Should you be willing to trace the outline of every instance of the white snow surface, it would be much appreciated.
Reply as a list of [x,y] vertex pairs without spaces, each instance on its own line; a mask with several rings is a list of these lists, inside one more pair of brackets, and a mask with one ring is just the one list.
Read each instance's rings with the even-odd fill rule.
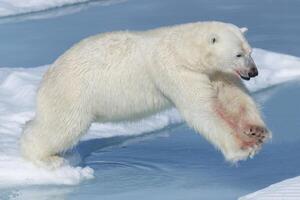
[[[97,0],[25,0],[27,1],[21,0],[0,0],[0,17],[4,17],[23,14],[36,12],[48,10],[50,9],[79,4],[90,2],[97,2]],[[98,0],[99,2],[103,2],[103,5],[107,5],[114,2],[112,1],[114,0]]]
[[239,198],[239,200],[299,200],[300,198],[300,176],[297,177],[285,180],[275,184],[273,184],[263,189],[258,191]]
[[[0,188],[21,185],[31,185],[54,184],[74,185],[79,183],[84,180],[93,178],[93,170],[89,167],[75,167],[67,164],[60,168],[53,171],[36,167],[22,159],[19,152],[19,139],[22,131],[22,127],[25,122],[34,116],[36,91],[43,74],[47,69],[49,65],[33,68],[0,68]],[[300,80],[300,58],[259,49],[254,49],[253,55],[256,62],[259,67],[259,76],[246,83],[251,92],[257,91],[265,88],[297,79]],[[87,135],[82,140],[89,140],[93,138],[107,138],[120,135],[125,136],[136,135],[161,129],[173,124],[181,123],[182,119],[176,109],[171,109],[133,123],[117,123],[93,124]],[[73,158],[66,158],[72,161]]]

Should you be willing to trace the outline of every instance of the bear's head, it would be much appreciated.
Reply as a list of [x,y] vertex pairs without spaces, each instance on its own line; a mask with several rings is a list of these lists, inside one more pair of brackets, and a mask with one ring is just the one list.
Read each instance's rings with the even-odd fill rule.
[[206,42],[205,46],[207,47],[204,56],[205,65],[211,70],[215,70],[230,73],[235,73],[243,79],[247,80],[258,75],[258,71],[256,66],[251,56],[252,50],[244,35],[248,28],[239,28],[234,25],[230,24],[220,23],[215,22],[209,25],[211,25],[208,31],[205,35]]
[[217,22],[202,22],[192,28],[189,33],[185,36],[189,38],[182,41],[189,41],[180,44],[180,50],[183,56],[189,64],[189,68],[193,70],[200,70],[203,72],[209,73],[218,72],[233,73],[246,80],[247,80],[258,75],[258,70],[251,56],[252,50],[244,35],[248,28],[239,28],[232,24]]

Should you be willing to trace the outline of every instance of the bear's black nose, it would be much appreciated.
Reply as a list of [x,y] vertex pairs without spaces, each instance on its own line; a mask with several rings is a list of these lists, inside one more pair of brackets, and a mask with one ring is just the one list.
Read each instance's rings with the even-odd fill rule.
[[258,75],[258,71],[256,67],[252,67],[248,73],[249,77],[254,77]]

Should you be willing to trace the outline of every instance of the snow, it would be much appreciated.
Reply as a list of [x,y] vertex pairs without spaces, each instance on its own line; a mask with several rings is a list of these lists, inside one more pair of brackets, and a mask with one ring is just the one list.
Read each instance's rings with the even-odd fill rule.
[[[36,12],[43,11],[51,9],[56,8],[73,5],[86,3],[89,2],[95,3],[98,1],[94,0],[25,0],[27,1],[21,0],[1,0],[0,3],[0,17],[4,17],[17,15]],[[101,0],[97,3],[101,3],[103,5],[108,5],[115,2],[114,0],[107,1],[103,0],[101,2]]]
[[239,200],[299,200],[300,196],[300,176],[297,177],[285,180],[281,182],[268,186],[268,187],[253,193],[247,195],[243,197],[239,198]]
[[[71,153],[67,158],[72,164],[64,166],[54,171],[38,168],[23,160],[20,156],[18,144],[19,138],[22,131],[22,125],[28,120],[34,116],[35,98],[37,88],[44,72],[48,69],[48,65],[34,68],[0,68],[0,187],[6,187],[20,185],[32,185],[55,184],[73,185],[94,177],[93,169],[84,166],[76,167],[80,163],[80,159],[76,153]],[[260,49],[254,49],[253,55],[256,62],[259,67],[259,76],[246,83],[251,92],[257,91],[265,88],[297,79],[300,79],[300,59],[296,57],[267,51]],[[134,123],[122,123],[114,124],[110,123],[100,124],[93,124],[89,132],[82,140],[89,140],[93,138],[107,138],[121,135],[123,136],[136,135],[165,128],[173,124],[177,124],[182,122],[180,115],[175,109],[171,109],[139,121]]]

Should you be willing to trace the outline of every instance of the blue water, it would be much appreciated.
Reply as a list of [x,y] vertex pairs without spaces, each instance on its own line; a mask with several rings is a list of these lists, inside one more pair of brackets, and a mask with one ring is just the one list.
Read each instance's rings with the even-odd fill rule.
[[[83,159],[82,166],[89,166],[95,170],[95,179],[87,181],[76,186],[37,186],[0,189],[0,199],[94,199],[109,200],[144,199],[183,200],[214,199],[229,200],[265,187],[275,182],[295,176],[300,175],[300,162],[298,154],[300,150],[300,121],[299,106],[300,96],[299,83],[292,83],[258,92],[253,96],[259,100],[264,96],[269,98],[264,101],[262,111],[274,137],[272,142],[264,146],[262,152],[253,159],[242,162],[237,166],[233,166],[225,162],[221,154],[216,150],[198,134],[183,124],[134,138],[130,137],[119,137],[86,141],[79,144],[77,148]],[[11,67],[33,67],[50,63],[73,44],[83,38],[97,33],[123,29],[140,30],[167,25],[203,20],[221,20],[249,28],[248,38],[252,46],[289,54],[300,56],[300,15],[299,11],[300,1],[271,0],[251,1],[229,0],[188,0],[184,1],[160,0],[131,0],[121,3],[117,3],[106,7],[95,5],[87,6],[79,12],[57,17],[34,19],[42,13],[38,13],[9,18],[0,19],[0,66]],[[45,12],[50,16],[58,12],[64,12],[65,8]]]

